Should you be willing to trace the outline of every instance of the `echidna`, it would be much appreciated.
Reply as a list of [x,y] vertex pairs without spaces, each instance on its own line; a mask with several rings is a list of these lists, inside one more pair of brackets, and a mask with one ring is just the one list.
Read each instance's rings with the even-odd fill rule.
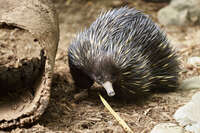
[[68,49],[68,55],[70,70],[76,86],[83,89],[90,88],[94,82],[95,82],[103,86],[110,97],[120,93],[125,94],[129,93],[133,94],[144,91],[148,91],[154,89],[160,89],[164,91],[173,90],[178,87],[178,72],[179,68],[176,55],[174,51],[170,46],[165,34],[160,29],[148,16],[135,9],[131,9],[127,7],[122,7],[124,8],[110,10],[106,13],[102,13],[92,25],[77,35]]

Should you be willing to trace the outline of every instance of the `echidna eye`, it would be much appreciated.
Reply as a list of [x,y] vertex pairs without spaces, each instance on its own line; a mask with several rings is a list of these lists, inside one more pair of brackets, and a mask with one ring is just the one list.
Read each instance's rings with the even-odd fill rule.
[[95,80],[100,81],[101,79],[101,77],[99,76],[95,78],[97,79]]
[[105,79],[109,78],[108,77],[108,75],[105,75]]

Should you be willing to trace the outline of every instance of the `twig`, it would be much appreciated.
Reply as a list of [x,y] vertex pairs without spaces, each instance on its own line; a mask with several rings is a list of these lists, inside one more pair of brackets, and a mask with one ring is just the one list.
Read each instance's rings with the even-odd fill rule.
[[122,118],[115,112],[107,102],[101,95],[100,93],[99,96],[101,100],[104,105],[115,118],[124,129],[126,132],[133,133],[133,132]]

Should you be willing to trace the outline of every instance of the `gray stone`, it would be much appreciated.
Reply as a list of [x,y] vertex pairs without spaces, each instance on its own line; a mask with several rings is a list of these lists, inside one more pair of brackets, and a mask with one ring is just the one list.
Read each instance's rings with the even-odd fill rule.
[[181,11],[187,9],[188,9],[194,6],[195,1],[199,1],[197,0],[172,0],[170,4],[170,8],[171,7],[177,10],[177,11]]
[[172,0],[170,4],[162,9],[158,12],[158,19],[161,24],[166,25],[179,25],[196,24],[200,24],[200,0]]
[[156,125],[151,132],[152,133],[184,133],[184,131],[182,127],[175,125],[177,124],[169,123],[163,123]]
[[187,19],[188,12],[187,10],[183,10],[181,13],[175,9],[170,6],[168,6],[162,9],[158,12],[158,19],[161,24],[166,25],[185,25],[183,24],[188,23],[186,17]]
[[200,133],[200,101],[199,103],[200,99],[200,92],[197,92],[192,98],[192,100],[183,106],[178,109],[175,113],[174,115],[174,119],[180,124],[178,125],[184,126],[186,130],[194,133]]
[[196,67],[200,66],[200,57],[196,56],[188,58],[187,64],[192,66]]
[[200,87],[200,76],[196,76],[188,79],[184,79],[186,80],[181,81],[179,88],[180,89],[184,90],[199,89]]

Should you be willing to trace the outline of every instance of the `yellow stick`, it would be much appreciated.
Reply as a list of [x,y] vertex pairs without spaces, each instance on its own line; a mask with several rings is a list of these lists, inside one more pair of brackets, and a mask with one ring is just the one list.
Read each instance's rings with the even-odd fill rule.
[[101,95],[100,93],[99,96],[101,100],[104,105],[115,118],[120,124],[124,129],[125,131],[129,133],[133,133],[133,132],[122,118],[115,112],[107,102]]

